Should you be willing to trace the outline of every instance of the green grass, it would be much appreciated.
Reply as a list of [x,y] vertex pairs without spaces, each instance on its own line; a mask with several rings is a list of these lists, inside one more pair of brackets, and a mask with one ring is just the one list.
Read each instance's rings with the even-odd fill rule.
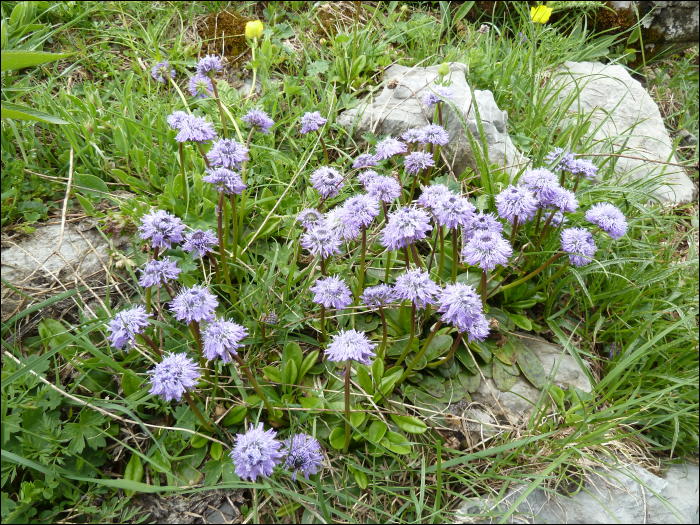
[[[434,65],[454,59],[468,64],[467,82],[475,89],[491,89],[500,108],[508,111],[511,137],[538,167],[553,145],[588,150],[586,118],[574,120],[547,102],[555,90],[546,75],[566,60],[614,59],[615,37],[589,34],[574,14],[558,25],[533,28],[514,8],[505,25],[477,39],[479,23],[458,26],[459,12],[405,10],[393,3],[365,14],[355,41],[351,16],[342,18],[332,34],[319,33],[319,15],[304,2],[287,2],[263,21],[273,32],[270,54],[259,53],[258,75],[264,94],[257,102],[277,123],[270,136],[256,135],[252,142],[239,264],[235,265],[237,301],[230,301],[228,286],[211,284],[222,305],[218,313],[249,328],[245,358],[276,405],[289,404],[288,430],[312,433],[322,441],[328,459],[322,477],[294,482],[284,474],[253,485],[237,478],[226,455],[245,425],[268,417],[243,376],[233,365],[216,365],[217,387],[203,383],[197,391],[201,410],[218,405],[228,414],[210,437],[202,431],[186,403],[167,403],[147,393],[146,372],[153,365],[145,350],[122,353],[109,346],[105,324],[127,303],[112,292],[93,318],[83,311],[75,325],[44,319],[37,334],[12,347],[3,341],[2,519],[20,522],[121,522],[138,520],[131,491],[196,496],[213,488],[246,488],[247,511],[273,522],[292,512],[294,523],[321,517],[327,522],[448,522],[463,498],[497,493],[515,482],[538,483],[552,489],[586,466],[594,454],[631,446],[667,461],[698,453],[698,393],[697,322],[698,304],[697,210],[690,206],[672,211],[645,205],[656,181],[618,183],[611,162],[601,165],[602,183],[579,190],[581,211],[604,199],[622,208],[631,225],[627,236],[615,242],[598,237],[597,263],[567,272],[548,287],[546,296],[531,308],[511,309],[502,293],[491,301],[507,314],[525,315],[538,332],[590,365],[593,393],[551,392],[559,418],[544,424],[545,395],[526,429],[506,430],[481,448],[459,451],[445,447],[451,434],[443,415],[418,402],[411,406],[393,393],[387,402],[369,403],[362,389],[353,387],[353,397],[366,413],[383,417],[410,445],[381,443],[373,456],[368,415],[352,422],[366,442],[346,456],[331,447],[331,430],[343,426],[342,381],[318,364],[294,388],[263,381],[263,367],[275,366],[283,383],[290,383],[295,353],[322,350],[308,292],[314,265],[307,257],[296,263],[294,242],[302,233],[293,218],[300,209],[318,204],[307,177],[324,159],[316,135],[300,135],[296,124],[305,111],[320,111],[331,123],[324,137],[334,161],[345,166],[361,150],[335,122],[339,111],[357,106],[381,79],[381,70],[392,63]],[[74,182],[83,182],[70,199],[72,210],[132,226],[151,205],[177,213],[190,226],[216,230],[215,191],[198,181],[190,186],[190,202],[180,200],[178,150],[164,117],[183,106],[179,94],[152,81],[148,67],[157,59],[169,58],[183,89],[197,59],[198,43],[189,34],[193,19],[225,7],[225,3],[56,3],[38,19],[54,32],[42,49],[79,52],[76,57],[4,79],[14,90],[3,95],[68,120],[68,126],[2,121],[2,227],[26,229],[55,211],[65,193],[71,147],[75,156]],[[691,55],[674,64],[668,89],[681,94],[683,103],[667,116],[670,128],[697,131],[697,67]],[[166,313],[151,335],[162,333],[165,350],[178,351],[195,348],[188,331]],[[498,189],[500,172],[478,157],[482,178],[462,183],[478,196]],[[341,273],[354,287],[359,251],[354,247],[328,264],[328,273]],[[169,251],[183,269],[181,285],[203,281],[202,264],[178,249]],[[132,270],[147,260],[134,237],[135,249],[125,252],[132,303],[139,303],[142,294]],[[255,104],[220,83],[221,97],[237,122]],[[332,316],[338,327],[355,326],[381,336],[376,319],[344,312]],[[406,408],[428,427],[427,433],[405,434],[386,413],[401,414]],[[407,313],[389,310],[390,346],[407,338]],[[88,175],[137,195],[125,203],[96,192],[103,187]],[[279,322],[265,347],[257,319],[274,310]],[[216,104],[210,100],[188,101],[193,109],[221,126]],[[382,247],[375,243],[367,286],[384,275]],[[197,181],[205,165],[193,149],[187,155],[188,180]],[[559,248],[553,236],[533,255],[536,267]],[[34,308],[30,306],[3,325],[3,336],[12,332]],[[343,192],[323,206],[341,203],[360,188],[350,180]],[[105,212],[94,208],[105,196],[117,209]],[[256,17],[259,8],[248,4],[231,6]],[[82,288],[75,296],[82,306],[93,297]],[[311,407],[302,392],[320,398],[319,407]],[[537,276],[541,283],[555,273],[554,267]],[[680,156],[697,164],[697,150]],[[569,216],[571,224],[582,222],[582,211]],[[13,4],[3,4],[3,15],[9,17]],[[613,342],[621,353],[609,360]]]

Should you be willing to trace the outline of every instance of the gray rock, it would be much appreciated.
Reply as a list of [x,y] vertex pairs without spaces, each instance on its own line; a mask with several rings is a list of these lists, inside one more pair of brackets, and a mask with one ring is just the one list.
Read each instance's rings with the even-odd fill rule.
[[[438,76],[438,66],[409,68],[404,66],[394,65],[385,71],[382,93],[367,104],[363,104],[339,115],[337,122],[348,130],[358,140],[367,132],[398,137],[410,128],[422,127],[433,122],[434,108],[426,108],[422,102],[423,96],[437,87],[434,82]],[[454,63],[449,67],[452,75],[450,88],[454,93],[453,101],[476,141],[480,142],[476,119],[476,105],[480,114],[486,138],[489,160],[505,168],[512,176],[529,161],[518,151],[507,134],[507,112],[499,110],[490,91],[474,90],[474,102],[465,77],[466,65],[459,63]],[[444,117],[447,121],[446,127],[451,139],[450,147],[445,148],[443,156],[457,177],[468,168],[476,169],[476,161],[465,132],[460,121],[451,108],[444,107]]]
[[687,130],[684,129],[680,131],[681,143],[685,146],[693,146],[697,145],[698,139],[696,135],[694,135]]
[[[661,524],[684,523],[698,523],[698,465],[685,464],[672,466],[661,478],[636,465],[602,465],[585,472],[583,489],[569,497],[539,488],[531,492],[508,519],[508,523],[582,523],[587,524],[610,523],[657,523]],[[508,491],[497,504],[492,498],[482,499],[469,499],[462,504],[456,515],[457,523],[493,523],[501,519],[502,513],[507,512],[526,489],[527,485],[518,485]],[[578,489],[578,483],[572,483],[569,488],[572,492]]]
[[[590,116],[592,133],[597,152],[620,154],[665,162],[678,163],[676,156],[672,154],[672,142],[666,130],[657,105],[641,84],[632,78],[624,67],[617,65],[606,65],[596,62],[566,62],[555,78],[555,95],[559,104],[570,104],[569,109]],[[697,189],[683,168],[628,158],[616,158],[615,172],[634,179],[662,176],[665,183],[654,193],[662,202],[678,205],[690,203],[696,198]],[[578,97],[571,94],[580,89]]]
[[[512,424],[529,420],[541,395],[542,391],[535,387],[521,374],[517,379],[515,385],[508,391],[500,391],[492,379],[486,379],[486,383],[482,380],[477,390],[471,394],[472,401],[487,407],[494,415],[503,415],[503,411]],[[587,375],[569,353],[561,347],[555,346],[536,336],[520,334],[522,342],[538,357],[549,377],[553,377],[553,384],[566,391],[571,386],[585,392],[591,392],[591,385]],[[477,408],[471,407],[464,413],[468,421],[467,428],[474,439],[480,441],[483,436],[493,436],[493,418]],[[478,428],[481,426],[477,421],[484,423],[483,428]]]
[[218,509],[211,512],[206,516],[206,523],[219,524],[234,523],[234,520],[238,520],[241,515],[240,511],[229,503],[225,501]]

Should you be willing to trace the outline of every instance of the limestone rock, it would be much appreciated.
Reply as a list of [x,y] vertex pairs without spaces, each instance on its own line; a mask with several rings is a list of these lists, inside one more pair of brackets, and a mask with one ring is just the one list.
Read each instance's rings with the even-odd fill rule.
[[[566,62],[553,79],[558,104],[570,103],[569,110],[591,116],[591,130],[597,152],[619,154],[664,162],[677,163],[676,156],[672,154],[672,144],[657,105],[641,84],[632,78],[624,67],[617,65],[606,65],[596,62]],[[615,171],[631,179],[648,178],[662,175],[665,183],[657,189],[656,195],[662,202],[678,205],[690,203],[696,198],[697,189],[682,167],[672,166],[627,158],[616,158]],[[578,98],[570,95],[579,89]]]
[[[584,475],[584,487],[578,492],[569,497],[538,488],[531,492],[508,519],[508,523],[578,523],[587,524],[610,523],[649,523],[653,524],[698,523],[698,465],[685,464],[672,466],[661,478],[636,465],[608,465],[593,468]],[[526,489],[528,485],[518,485],[508,491],[497,504],[492,498],[466,500],[457,512],[456,523],[494,523],[500,521],[502,514],[508,510]],[[576,484],[569,489],[575,492]]]
[[[437,87],[434,82],[438,77],[438,66],[409,68],[404,66],[394,65],[385,71],[382,93],[368,103],[342,113],[336,121],[348,130],[357,139],[367,132],[398,137],[410,128],[422,127],[433,122],[434,108],[425,107],[422,102],[424,95],[434,91]],[[507,133],[507,112],[499,109],[490,91],[474,90],[474,102],[465,77],[466,65],[454,62],[450,67],[451,83],[449,87],[454,93],[453,102],[476,140],[480,142],[476,118],[476,105],[481,117],[488,148],[489,162],[497,163],[513,175],[529,161],[517,150]],[[450,145],[443,150],[444,157],[457,177],[468,168],[476,169],[476,162],[466,134],[459,119],[451,109],[445,106],[443,110],[446,121],[446,129],[450,135]]]

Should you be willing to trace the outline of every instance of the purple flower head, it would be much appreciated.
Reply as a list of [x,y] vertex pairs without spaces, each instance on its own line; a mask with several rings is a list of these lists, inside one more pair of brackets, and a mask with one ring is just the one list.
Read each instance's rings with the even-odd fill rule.
[[344,186],[343,177],[340,172],[333,168],[325,166],[323,166],[313,172],[309,180],[313,186],[324,200],[335,197]]
[[366,170],[366,171],[359,173],[357,179],[366,189],[373,179],[379,176],[377,172],[373,170]]
[[307,229],[311,229],[321,225],[324,219],[322,214],[314,208],[308,208],[301,211],[297,216],[297,220],[301,223],[303,227]]
[[465,241],[470,240],[476,233],[483,232],[491,232],[501,234],[503,230],[503,226],[497,219],[493,213],[486,214],[482,213],[477,213],[472,219],[468,228],[464,232],[464,237]]
[[237,434],[236,444],[230,454],[235,466],[235,472],[240,478],[255,481],[261,475],[266,478],[272,474],[275,466],[280,463],[283,455],[278,451],[283,444],[275,439],[276,433],[272,428],[266,432],[263,429],[263,423],[259,423],[256,429],[252,424],[246,434]]
[[586,159],[576,159],[570,164],[569,171],[573,174],[580,175],[589,180],[594,180],[596,176],[598,169],[592,162]]
[[421,144],[431,144],[443,146],[449,144],[449,135],[444,128],[436,124],[431,124],[422,128],[423,134]]
[[477,232],[466,244],[462,252],[465,261],[472,266],[478,266],[483,270],[488,272],[494,269],[496,265],[506,265],[513,252],[511,245],[500,233],[486,231],[484,232]]
[[360,169],[369,167],[373,167],[377,165],[377,161],[375,160],[375,156],[369,153],[365,153],[358,156],[353,163],[352,168],[355,169]]
[[440,199],[434,209],[434,213],[438,224],[449,228],[466,227],[468,226],[476,210],[475,206],[472,205],[467,198],[464,198],[457,195],[450,195]]
[[175,70],[171,68],[168,61],[166,60],[159,62],[155,63],[151,70],[151,75],[157,82],[165,84],[168,78],[173,78],[175,75]]
[[323,457],[320,452],[320,443],[314,438],[306,434],[295,434],[292,438],[288,438],[283,442],[284,446],[283,453],[287,456],[283,466],[292,472],[291,478],[295,482],[297,473],[301,472],[304,477],[308,480],[310,475],[316,474],[321,466]]
[[436,184],[423,188],[422,193],[418,199],[418,204],[428,209],[434,213],[439,202],[444,198],[454,195],[445,184]]
[[389,136],[377,144],[376,148],[377,152],[375,156],[375,160],[383,160],[388,159],[398,154],[404,154],[407,150],[406,145],[402,142]]
[[[438,312],[442,313],[442,320],[455,326],[459,332],[467,331],[468,341],[482,340],[488,335],[489,325],[484,316],[481,298],[472,286],[461,283],[447,285],[441,293],[439,300],[439,307]],[[485,322],[486,333],[482,328]]]
[[326,350],[326,356],[329,361],[334,362],[345,362],[349,360],[355,361],[370,366],[371,364],[370,358],[375,356],[373,350],[377,345],[369,341],[364,332],[359,332],[353,329],[347,330],[343,330],[331,337],[331,341]]
[[402,134],[401,137],[402,140],[407,143],[422,143],[423,133],[422,129],[416,128],[411,128]]
[[139,227],[140,237],[145,240],[150,239],[153,247],[170,248],[172,243],[180,243],[183,239],[182,232],[186,229],[179,218],[172,215],[163,210],[156,210],[141,217],[141,224]]
[[211,251],[212,247],[218,243],[218,237],[212,232],[199,229],[185,235],[185,242],[182,247],[183,250],[187,252],[192,252],[197,251],[200,257],[202,257]]
[[504,190],[495,197],[496,206],[500,217],[512,224],[517,220],[521,225],[533,218],[537,210],[537,201],[533,193],[525,187],[511,185]]
[[194,321],[199,322],[204,321],[211,322],[215,319],[214,309],[218,306],[218,302],[215,296],[203,285],[195,285],[191,288],[186,288],[176,295],[171,304],[170,308],[175,318],[188,324]]
[[188,113],[181,111],[175,111],[165,119],[171,128],[175,130],[180,130],[183,125],[190,119],[190,115]]
[[207,76],[212,76],[213,74],[222,70],[222,63],[220,57],[213,55],[207,55],[199,60],[197,64],[197,74]]
[[320,254],[322,259],[326,259],[336,253],[340,253],[340,249],[341,241],[339,237],[324,221],[315,226],[311,226],[302,236],[301,241],[301,245],[313,255]]
[[338,207],[328,212],[325,217],[325,222],[328,227],[333,230],[336,236],[343,241],[348,242],[358,239],[361,235],[361,229],[359,225],[356,221],[347,221],[341,218],[341,212],[344,207]]
[[563,224],[567,223],[567,219],[563,216],[565,215],[560,211],[556,211],[551,220],[551,225],[556,228]]
[[321,304],[327,308],[343,309],[352,303],[352,296],[350,290],[344,281],[339,275],[334,276],[330,276],[317,279],[316,284],[309,289],[315,294],[313,301],[314,303]]
[[200,98],[205,98],[210,97],[213,91],[213,87],[212,82],[209,76],[203,75],[198,73],[190,78],[189,86],[189,90],[193,97]]
[[[578,201],[574,193],[560,186],[558,186],[550,192],[546,197],[546,199],[541,198],[540,202],[550,207],[556,208],[563,213],[566,212],[574,212],[578,207]],[[540,195],[544,196],[544,192]]]
[[401,186],[394,178],[387,176],[378,176],[370,181],[366,188],[369,195],[385,203],[390,203],[401,196]]
[[414,175],[419,173],[429,167],[434,166],[434,161],[431,154],[424,152],[416,151],[418,152],[413,152],[406,156],[404,162],[404,168],[406,173]]
[[549,199],[560,185],[555,174],[544,168],[537,168],[539,169],[530,170],[525,173],[522,178],[523,185],[532,191],[538,200],[541,206],[546,206]]
[[570,262],[573,266],[580,267],[588,265],[591,261],[597,249],[591,233],[584,228],[567,228],[562,231],[561,236],[561,246],[563,251],[569,254],[569,258]]
[[166,401],[170,401],[174,399],[180,401],[187,389],[195,387],[200,376],[201,375],[195,362],[191,359],[184,353],[171,353],[163,357],[163,360],[152,369],[147,372],[150,376],[151,387],[149,393],[160,396]]
[[359,194],[348,199],[337,214],[342,222],[349,223],[357,228],[368,227],[379,213],[379,206],[377,200],[368,194]]
[[142,270],[142,274],[138,284],[144,288],[146,288],[164,283],[168,280],[176,279],[181,272],[176,262],[170,260],[170,258],[165,258],[161,260],[153,260],[145,264]]
[[370,287],[365,289],[361,297],[364,304],[370,307],[382,307],[392,303],[397,299],[396,293],[392,286],[385,284],[382,284]]
[[120,312],[116,314],[109,324],[110,339],[111,345],[118,349],[131,348],[135,345],[135,336],[142,333],[148,325],[148,319],[152,315],[147,313],[144,306],[140,305]]
[[225,168],[238,168],[242,162],[249,160],[248,154],[249,150],[243,144],[239,144],[233,139],[219,139],[213,143],[207,155],[207,157],[213,166],[222,166]]
[[302,134],[307,134],[307,133],[319,130],[328,120],[324,118],[319,114],[321,113],[317,111],[315,112],[306,112],[301,118],[301,122],[302,126],[301,131]]
[[175,138],[179,142],[185,142],[189,141],[198,142],[203,142],[215,139],[217,136],[212,123],[206,121],[205,117],[188,116],[187,120],[183,120],[179,128],[179,132]]
[[626,234],[628,226],[625,216],[620,209],[609,203],[598,203],[592,207],[586,212],[585,216],[588,221],[599,226],[604,231],[614,239],[620,238]]
[[223,363],[228,363],[232,361],[231,356],[237,355],[236,349],[243,347],[241,340],[246,337],[248,333],[246,328],[236,323],[222,319],[217,319],[211,323],[207,324],[202,333],[203,341],[203,353],[207,360],[212,361],[217,358],[221,358]]
[[442,101],[440,97],[450,99],[454,97],[453,91],[447,87],[441,86],[436,88],[435,92],[428,92],[424,95],[423,100],[423,104],[430,107]]
[[401,208],[391,213],[388,218],[387,224],[383,231],[382,244],[389,249],[394,251],[416,241],[420,241],[426,237],[428,232],[432,230],[428,213],[421,209],[412,206]]
[[395,286],[395,292],[398,299],[411,301],[419,308],[423,308],[430,304],[435,304],[437,295],[439,294],[441,289],[435,282],[431,280],[428,272],[420,269],[412,269],[407,271],[396,279]]
[[274,121],[264,111],[256,109],[252,109],[241,119],[252,128],[255,128],[264,134],[269,134],[270,128],[274,123]]
[[233,194],[240,194],[248,187],[243,182],[239,174],[225,167],[206,168],[207,175],[202,177],[202,181],[213,184],[218,192],[223,192],[228,195]]
[[545,156],[545,161],[550,164],[553,164],[552,169],[566,170],[570,170],[575,158],[573,154],[570,150],[556,147]]

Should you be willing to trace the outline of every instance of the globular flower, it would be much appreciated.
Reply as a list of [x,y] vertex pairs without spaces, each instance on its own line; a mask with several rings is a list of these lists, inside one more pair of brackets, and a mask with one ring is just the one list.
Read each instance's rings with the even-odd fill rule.
[[442,86],[436,88],[434,92],[427,92],[423,97],[423,104],[430,107],[442,101],[441,98],[453,99],[454,95],[453,91],[447,87]]
[[214,309],[219,305],[216,297],[203,285],[195,285],[191,288],[186,288],[176,295],[171,303],[170,308],[175,318],[188,324],[194,321],[199,322],[203,321],[212,322],[215,317]]
[[370,184],[372,180],[379,176],[377,172],[373,170],[367,170],[358,174],[357,179],[366,188]]
[[572,163],[569,169],[572,174],[576,175],[580,175],[589,180],[594,180],[596,176],[598,169],[592,162],[586,159],[575,159]]
[[205,98],[210,97],[213,90],[213,86],[210,77],[198,73],[190,78],[189,86],[189,90],[193,97],[200,98]]
[[166,118],[166,122],[169,124],[172,129],[176,130],[180,130],[183,125],[189,120],[190,116],[189,114],[183,111],[175,111],[170,115]]
[[372,179],[366,187],[368,195],[369,195],[385,203],[390,203],[401,196],[401,186],[393,177],[385,176],[377,176],[376,178]]
[[472,266],[478,266],[483,270],[488,272],[494,269],[496,265],[506,265],[513,252],[511,245],[500,233],[487,232],[478,232],[466,243],[462,252],[465,261]]
[[435,165],[432,155],[425,152],[417,151],[411,153],[405,157],[404,164],[404,168],[406,173],[414,175],[419,173],[424,170]]
[[207,153],[207,157],[213,166],[221,166],[225,168],[238,168],[240,164],[250,159],[248,155],[249,149],[242,144],[237,143],[234,139],[227,139],[223,138],[213,142],[211,148]]
[[256,109],[252,109],[241,119],[252,128],[254,128],[264,134],[269,134],[270,128],[275,123],[264,111]]
[[368,194],[359,194],[348,199],[339,211],[339,218],[344,222],[349,223],[358,228],[368,227],[379,213],[379,206],[377,200]]
[[441,126],[436,124],[431,124],[422,128],[423,134],[421,144],[431,144],[443,146],[449,144],[449,135],[445,129]]
[[517,220],[521,225],[533,218],[537,211],[537,201],[533,193],[525,187],[511,185],[504,190],[495,197],[496,206],[500,217],[512,224]]
[[322,166],[314,171],[309,179],[314,188],[318,191],[323,200],[335,197],[344,186],[343,177],[340,172],[333,168],[325,166]]
[[469,341],[482,340],[489,334],[489,324],[484,315],[481,298],[472,286],[461,283],[447,285],[441,293],[438,301],[439,305],[438,312],[443,314],[442,320],[455,326],[459,332],[467,332]]
[[259,423],[255,429],[252,423],[250,429],[244,434],[237,434],[236,444],[230,454],[235,467],[235,472],[240,478],[254,481],[260,476],[267,478],[272,474],[275,466],[279,464],[283,455],[279,450],[283,444],[275,439],[276,433],[273,429],[263,431],[263,423]]
[[179,129],[179,133],[175,136],[176,141],[181,142],[193,141],[194,142],[203,142],[215,139],[217,136],[212,123],[206,121],[205,117],[199,117],[188,115],[187,119],[182,121]]
[[337,334],[331,336],[331,341],[326,350],[326,356],[329,361],[334,362],[345,362],[349,360],[356,361],[367,366],[371,365],[370,358],[376,356],[373,351],[377,344],[371,343],[364,333],[352,329],[348,330],[342,330]]
[[435,184],[422,189],[422,193],[417,201],[419,205],[423,206],[434,213],[437,205],[444,198],[454,195],[445,184]]
[[147,240],[150,239],[153,247],[170,248],[172,243],[180,243],[183,239],[182,234],[185,229],[185,226],[178,217],[174,216],[163,210],[156,210],[141,217],[141,224],[139,228],[141,239]]
[[322,464],[323,455],[320,452],[320,446],[319,441],[307,434],[295,434],[292,438],[288,438],[283,442],[284,446],[283,453],[286,457],[283,466],[292,472],[291,478],[294,482],[299,471],[308,481],[310,475],[317,473]]
[[503,225],[501,224],[493,213],[486,214],[482,212],[475,215],[474,216],[471,221],[468,228],[464,230],[464,239],[468,241],[477,233],[482,232],[491,232],[501,234],[503,230]]
[[353,163],[352,168],[355,169],[360,169],[369,167],[373,167],[377,165],[377,160],[376,162],[375,156],[369,153],[365,153],[358,156]]
[[441,289],[430,277],[427,271],[420,269],[412,269],[407,271],[396,279],[395,286],[395,293],[399,300],[408,300],[412,302],[419,308],[423,308],[428,305],[435,304],[438,295]]
[[150,376],[151,387],[149,393],[160,396],[166,401],[170,401],[174,399],[180,401],[187,389],[195,387],[200,376],[201,375],[195,362],[184,353],[171,353],[163,357],[163,360],[152,369],[147,372]]
[[555,208],[562,212],[574,212],[578,207],[578,201],[574,193],[558,185],[552,192],[548,194],[545,200],[541,200],[542,204],[545,204],[546,206]]
[[381,307],[386,306],[396,301],[397,297],[394,289],[392,286],[385,284],[381,284],[366,288],[361,296],[363,303],[370,307]]
[[540,168],[532,170],[526,171],[522,178],[523,185],[532,191],[535,196],[538,200],[538,206],[542,207],[546,207],[557,190],[560,186],[556,175],[546,168]]
[[168,280],[177,279],[181,272],[176,263],[169,258],[165,258],[160,260],[152,260],[144,265],[139,283],[144,288],[146,288],[164,283]]
[[148,325],[148,319],[152,315],[147,313],[144,306],[140,305],[120,312],[111,320],[109,325],[110,339],[111,345],[118,349],[131,348],[135,345],[135,336],[142,333]]
[[383,160],[388,159],[395,155],[405,153],[407,149],[406,145],[402,142],[389,136],[377,144],[376,148],[377,152],[375,156],[375,160]]
[[260,20],[251,21],[246,23],[245,30],[245,34],[246,38],[251,39],[261,38],[263,31],[263,25]]
[[314,285],[310,289],[315,295],[313,299],[313,303],[321,304],[327,308],[343,309],[352,303],[352,296],[350,290],[347,285],[341,277],[337,275],[319,278]]
[[221,58],[215,55],[207,55],[200,59],[197,64],[197,74],[203,75],[210,76],[217,72],[221,71],[223,67],[222,65]]
[[553,10],[553,8],[548,7],[544,5],[539,5],[541,6],[531,7],[531,18],[534,23],[538,23],[542,24],[546,23],[549,19]]
[[384,246],[394,251],[407,246],[411,243],[422,240],[427,236],[427,232],[431,231],[432,227],[429,223],[431,217],[423,210],[412,206],[401,208],[391,213],[388,218],[386,226],[383,231],[383,235],[381,241]]
[[185,235],[185,242],[182,247],[183,250],[187,252],[198,252],[199,256],[202,257],[208,253],[218,242],[218,238],[212,231],[205,231],[198,229]]
[[324,118],[319,114],[321,113],[317,111],[315,112],[306,112],[301,118],[301,122],[302,126],[301,131],[302,134],[307,134],[307,133],[319,130],[328,120]]
[[297,220],[301,223],[303,227],[307,229],[311,229],[318,226],[322,224],[324,219],[322,214],[314,208],[308,208],[301,211],[297,216]]
[[587,266],[591,261],[597,249],[592,234],[584,228],[568,228],[561,231],[561,246],[563,251],[569,254],[570,263],[577,267]]
[[565,216],[564,215],[561,211],[556,211],[551,220],[551,225],[556,228],[557,227],[568,222]]
[[593,206],[586,212],[585,216],[588,221],[599,226],[604,231],[614,239],[620,238],[626,234],[628,226],[626,218],[620,209],[609,203],[598,203]]
[[158,82],[163,84],[167,83],[167,79],[175,77],[175,70],[171,68],[169,63],[166,59],[153,65],[151,72],[152,77]]
[[325,217],[326,226],[332,229],[336,236],[346,242],[349,242],[358,239],[361,235],[361,229],[359,225],[356,221],[348,221],[341,218],[341,212],[344,207],[338,207],[328,212]]
[[307,232],[302,235],[301,241],[301,245],[313,255],[320,254],[321,258],[325,259],[331,256],[335,253],[340,253],[341,238],[324,222],[314,226],[310,227]]
[[241,342],[248,334],[247,329],[239,324],[223,319],[218,319],[206,325],[202,333],[203,343],[203,353],[207,360],[212,361],[217,358],[221,359],[223,363],[228,363],[232,361],[231,356],[237,355],[237,349],[244,346]]
[[434,208],[434,212],[437,223],[441,226],[445,226],[449,228],[466,227],[468,226],[476,210],[475,206],[471,204],[467,198],[462,197],[455,195],[449,195],[440,200]]
[[206,169],[207,176],[202,177],[202,181],[213,184],[218,192],[223,192],[228,195],[233,194],[241,194],[247,187],[238,173],[230,169],[227,168],[221,167],[209,168]]
[[402,140],[407,143],[421,143],[423,135],[423,131],[418,128],[411,128],[402,134],[401,137]]
[[552,167],[553,169],[566,170],[570,170],[570,168],[575,161],[574,154],[570,150],[557,147],[555,147],[552,151],[547,154],[545,158],[546,162],[551,164],[554,163]]

